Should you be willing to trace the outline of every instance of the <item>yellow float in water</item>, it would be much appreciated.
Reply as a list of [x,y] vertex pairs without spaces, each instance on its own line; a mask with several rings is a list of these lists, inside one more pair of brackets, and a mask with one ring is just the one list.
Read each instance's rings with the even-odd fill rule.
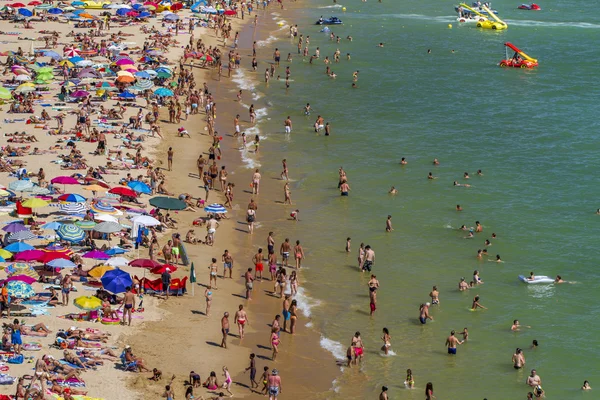
[[452,29],[453,25],[452,24],[448,24],[448,28],[451,29]]
[[342,7],[342,11],[345,12],[346,11],[346,7]]

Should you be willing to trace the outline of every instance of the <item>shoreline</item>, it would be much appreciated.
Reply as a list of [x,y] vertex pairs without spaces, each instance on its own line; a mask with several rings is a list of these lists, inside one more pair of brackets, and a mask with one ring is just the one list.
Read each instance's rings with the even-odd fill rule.
[[[247,309],[252,323],[244,340],[245,344],[258,343],[258,347],[239,344],[246,349],[243,355],[236,354],[227,359],[227,366],[234,380],[232,388],[236,396],[244,397],[250,393],[235,390],[236,386],[244,387],[249,376],[242,371],[248,365],[248,353],[253,352],[257,353],[259,373],[263,363],[269,364],[270,368],[277,367],[284,381],[285,391],[313,398],[331,389],[332,383],[339,373],[339,369],[335,365],[335,360],[326,352],[321,351],[320,334],[312,329],[305,329],[304,322],[299,323],[301,332],[288,342],[290,347],[282,346],[276,363],[272,363],[259,353],[270,355],[270,351],[265,351],[260,342],[268,343],[265,337],[269,325],[275,314],[280,314],[280,300],[270,302],[263,294],[263,289],[272,285],[269,281],[255,286],[253,299]],[[222,145],[223,159],[227,158],[227,166],[230,173],[229,181],[242,182],[249,178],[239,176],[250,173],[250,167],[245,163],[243,152],[239,151],[237,142],[232,141],[231,129],[233,117],[237,113],[242,115],[242,125],[247,124],[244,114],[248,110],[236,103],[230,104],[240,83],[236,81],[237,70],[232,73],[232,78],[223,78],[217,82],[214,69],[195,71],[196,82],[207,82],[219,106],[219,112],[215,130],[225,137]],[[145,324],[137,334],[141,339],[133,337],[125,339],[131,345],[144,350],[140,353],[144,354],[147,347],[151,360],[155,357],[144,343],[155,334],[167,335],[171,330],[165,330],[163,324],[173,321],[177,323],[177,329],[195,329],[208,325],[191,316],[193,324],[183,323],[174,309],[195,302],[202,302],[202,289],[204,288],[202,271],[210,256],[218,257],[221,252],[212,252],[208,247],[193,248],[188,244],[188,256],[197,261],[195,265],[198,283],[194,300],[183,298],[176,302],[170,302],[160,307],[165,313],[164,319],[159,323]],[[252,244],[259,238],[266,235],[267,231],[261,227],[254,235],[254,240],[246,233],[237,232],[241,230],[230,224],[245,219],[243,202],[239,203],[234,200],[234,210],[235,217],[228,221],[226,226],[219,228],[215,246],[221,248],[226,247],[235,257],[237,266],[233,274],[243,272],[248,264],[242,260],[250,260],[258,245]],[[188,167],[195,171],[195,154],[186,154],[184,160],[179,160],[181,144],[182,139],[169,135],[167,140],[163,141],[157,150],[160,159],[166,158],[166,148],[174,147],[177,161],[174,162],[174,171],[181,162],[184,170]],[[251,46],[256,37],[256,31],[250,41],[242,34],[240,38],[240,53],[243,57],[241,65],[247,65],[251,55]],[[264,27],[259,16],[258,34],[268,34],[267,39],[282,31],[282,26],[273,30],[268,27],[273,10],[267,10],[265,14],[267,22]],[[234,298],[224,302],[223,306],[216,308],[216,301],[213,302],[214,317],[222,310],[228,310],[232,316],[234,309],[231,305],[239,303],[246,305],[248,301]],[[270,199],[278,190],[265,178],[260,197],[255,199],[260,206],[260,200]],[[148,385],[138,376],[128,379],[128,387],[147,395]],[[322,370],[317,378],[312,371],[315,362],[320,363],[328,360],[332,367],[324,374]],[[242,293],[244,289],[238,277],[230,285],[226,279],[227,291]],[[200,146],[210,147],[210,138],[203,132],[202,137],[192,140]],[[262,53],[267,57],[272,53],[271,44],[259,48],[259,59],[263,61]],[[190,123],[204,124],[204,112],[190,119]],[[222,232],[226,229],[231,230],[239,235],[229,237],[225,246],[223,246],[223,237],[227,235]],[[214,356],[202,355],[204,365],[213,357],[220,359],[222,355],[218,350]],[[255,31],[248,17],[242,31]],[[173,124],[160,123],[165,133],[173,129]],[[218,337],[215,334],[215,340],[199,344],[203,346],[207,344],[214,348]],[[211,321],[209,325],[218,334],[218,321]],[[237,191],[247,192],[239,182]],[[213,202],[215,192],[211,192],[209,203]],[[187,121],[181,123],[194,135],[193,130],[186,126]],[[309,351],[304,347],[307,343],[313,351]],[[155,393],[160,396],[160,388],[155,389]],[[246,78],[249,72],[243,67],[244,72]],[[232,323],[232,333],[237,331]],[[203,303],[196,308],[203,309]],[[167,367],[160,367],[166,373]],[[238,154],[231,156],[235,149]],[[283,10],[291,14],[293,10]],[[214,35],[210,33],[210,38],[214,40]],[[216,84],[213,89],[211,82]],[[218,198],[223,200],[220,193]],[[175,186],[179,190],[180,184]],[[188,192],[190,185],[186,185]],[[240,340],[231,338],[235,342]],[[222,281],[219,277],[219,286]],[[260,217],[261,210],[257,213]],[[198,310],[193,310],[196,315]],[[215,372],[220,376],[220,371]],[[174,276],[180,276],[177,272]]]

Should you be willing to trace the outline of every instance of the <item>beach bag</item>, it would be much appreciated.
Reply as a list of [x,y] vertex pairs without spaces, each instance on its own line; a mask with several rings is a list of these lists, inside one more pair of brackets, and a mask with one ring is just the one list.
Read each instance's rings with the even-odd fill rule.
[[20,354],[8,358],[7,362],[13,364],[22,364],[24,361],[24,356],[21,354]]

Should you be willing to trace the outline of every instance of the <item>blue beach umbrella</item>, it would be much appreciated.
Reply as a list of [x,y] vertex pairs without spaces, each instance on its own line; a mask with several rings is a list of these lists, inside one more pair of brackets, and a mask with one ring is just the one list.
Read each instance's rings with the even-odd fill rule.
[[161,87],[155,90],[154,93],[155,94],[159,96],[167,97],[171,97],[173,96],[173,92],[169,89]]
[[53,7],[55,8],[51,8],[46,11],[50,14],[62,14],[63,12],[63,10],[59,8]]
[[8,239],[9,242],[23,241],[28,240],[32,240],[37,238],[37,236],[32,233],[32,232],[28,230],[23,230],[25,231],[21,231],[11,234]]
[[180,19],[178,15],[174,14],[169,14],[165,16],[164,19],[170,21],[176,21]]
[[135,73],[134,72],[134,76],[140,78],[146,79],[150,79],[151,78],[150,74],[149,74],[145,71],[139,71]]
[[4,249],[13,253],[17,253],[29,250],[33,250],[35,248],[34,247],[26,243],[20,242],[16,242],[4,247]]
[[11,297],[20,299],[24,299],[32,297],[36,294],[32,287],[24,282],[14,280],[16,281],[10,281],[7,285],[8,292]]
[[140,181],[131,181],[127,183],[127,186],[138,193],[151,194],[152,192],[151,188],[146,184]]
[[85,6],[85,3],[81,1],[80,1],[76,0],[78,1],[74,1],[70,4],[75,7],[76,6]]
[[55,230],[59,229],[62,224],[58,222],[50,222],[41,226],[42,229]]
[[29,229],[21,222],[15,222],[8,224],[1,229],[4,231],[10,233],[14,233],[27,230]]
[[126,253],[128,251],[124,249],[117,246],[116,246],[104,252],[108,255],[112,256]]
[[138,3],[139,4],[135,4],[131,7],[135,10],[137,10],[143,7],[143,5]]
[[116,12],[116,14],[120,16],[125,16],[128,12],[132,11],[131,10],[124,8],[120,9],[119,8]]
[[46,50],[42,51],[43,56],[51,57],[51,58],[59,60],[62,59],[62,56],[56,52],[51,50]]
[[73,56],[68,59],[71,63],[76,64],[79,62],[85,60],[82,57],[78,56]]
[[33,15],[32,11],[29,10],[25,8],[19,8],[18,11],[19,14],[26,17],[31,17]]
[[63,240],[71,242],[80,242],[85,238],[86,234],[84,230],[73,224],[63,224],[57,231],[58,236]]
[[124,92],[119,94],[118,97],[124,99],[132,99],[136,98],[136,95],[128,91],[124,91]]
[[55,268],[61,268],[59,269],[68,268],[72,268],[76,267],[76,264],[69,260],[68,260],[61,258],[57,258],[47,263],[47,265],[52,267]]
[[75,203],[86,202],[87,199],[81,195],[77,194],[69,194],[61,196],[60,196],[59,200],[60,200],[67,203]]
[[151,13],[147,11],[143,11],[136,17],[139,18],[146,18],[151,16]]
[[86,10],[80,9],[78,10],[71,11],[73,12],[71,13],[78,15],[86,12]]
[[124,293],[127,286],[128,287],[133,287],[133,282],[130,275],[124,271],[120,269],[113,269],[115,270],[108,271],[101,277],[101,281],[104,289],[114,294]]

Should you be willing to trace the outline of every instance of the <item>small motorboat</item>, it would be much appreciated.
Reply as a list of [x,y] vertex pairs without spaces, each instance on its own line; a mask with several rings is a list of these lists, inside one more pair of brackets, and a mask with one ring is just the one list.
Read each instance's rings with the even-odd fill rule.
[[[475,2],[473,5],[468,7],[482,14],[487,15],[488,13],[483,7],[483,5],[478,6]],[[462,3],[457,6],[454,7],[456,12],[460,15],[463,10],[465,10],[465,5],[466,4]],[[497,14],[498,14],[498,10],[489,9],[492,13]]]
[[518,9],[525,10],[541,10],[541,7],[535,3],[530,3],[532,4],[521,4],[519,7],[518,5]]
[[461,23],[470,23],[483,22],[489,20],[485,17],[471,14],[472,13],[463,13],[463,15],[458,17],[457,21]]
[[316,25],[335,25],[344,23],[338,18],[334,16],[326,19],[325,18],[324,20],[322,16],[315,24]]

